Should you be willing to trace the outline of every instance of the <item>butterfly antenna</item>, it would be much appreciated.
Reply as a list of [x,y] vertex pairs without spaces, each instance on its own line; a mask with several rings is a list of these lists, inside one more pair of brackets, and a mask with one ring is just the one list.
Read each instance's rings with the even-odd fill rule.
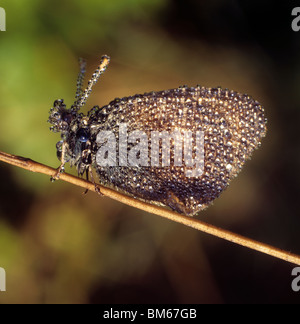
[[75,102],[79,100],[81,97],[83,93],[83,83],[86,71],[86,62],[83,58],[79,58],[79,66],[80,68],[77,80],[76,91],[75,98]]
[[91,94],[92,88],[97,82],[100,77],[105,71],[110,61],[110,57],[104,54],[101,58],[100,63],[98,67],[93,74],[91,79],[88,82],[88,86],[83,92],[82,89],[81,90],[85,69],[85,63],[80,65],[80,71],[79,76],[78,75],[76,98],[78,94],[78,97],[80,97],[76,100],[74,105],[78,111],[82,106],[84,106],[90,94]]

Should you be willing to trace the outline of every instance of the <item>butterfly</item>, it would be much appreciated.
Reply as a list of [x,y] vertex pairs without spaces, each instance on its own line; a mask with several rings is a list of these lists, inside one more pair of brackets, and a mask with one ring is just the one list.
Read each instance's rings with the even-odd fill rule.
[[57,155],[61,162],[57,175],[63,171],[66,163],[76,167],[79,175],[93,175],[92,170],[96,170],[99,182],[103,185],[150,203],[167,206],[180,213],[192,216],[209,206],[228,186],[230,182],[239,172],[244,164],[261,144],[261,140],[266,134],[266,125],[267,121],[262,105],[250,96],[219,87],[211,88],[200,86],[193,87],[183,86],[173,89],[146,93],[115,99],[103,107],[95,106],[85,115],[79,111],[85,104],[94,86],[109,64],[110,58],[104,55],[84,90],[83,84],[87,63],[81,59],[74,104],[68,109],[63,99],[55,100],[48,120],[52,125],[50,129],[61,134],[61,139],[57,144]]

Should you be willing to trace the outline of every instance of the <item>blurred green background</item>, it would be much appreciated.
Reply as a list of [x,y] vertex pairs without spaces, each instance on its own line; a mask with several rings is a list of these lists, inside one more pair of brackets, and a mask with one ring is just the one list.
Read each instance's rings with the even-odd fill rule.
[[[291,30],[291,12],[298,2],[287,1],[280,4],[268,1],[126,0],[49,1],[25,0],[12,1],[2,0],[0,6],[6,9],[6,31],[0,33],[0,150],[27,157],[54,167],[59,167],[55,146],[60,136],[49,131],[48,114],[54,100],[62,97],[69,106],[73,103],[78,69],[78,56],[88,60],[88,76],[92,73],[103,53],[111,56],[111,64],[97,85],[85,109],[86,113],[94,104],[103,105],[116,98],[155,90],[175,88],[182,84],[225,87],[250,94],[264,105],[268,119],[268,133],[261,146],[230,186],[212,206],[198,216],[202,220],[289,251],[300,254],[299,217],[299,164],[300,34]],[[7,276],[7,292],[0,292],[0,303],[269,303],[288,302],[299,303],[300,295],[291,290],[291,272],[294,266],[207,235],[91,193],[83,196],[82,189],[60,181],[51,184],[47,176],[33,173],[0,163],[0,267],[5,268]],[[75,174],[75,170],[66,170]]]

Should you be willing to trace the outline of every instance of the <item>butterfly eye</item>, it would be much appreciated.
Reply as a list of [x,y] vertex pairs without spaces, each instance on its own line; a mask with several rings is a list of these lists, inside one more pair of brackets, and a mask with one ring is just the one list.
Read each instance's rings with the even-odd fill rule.
[[78,140],[83,143],[87,142],[89,139],[90,135],[87,129],[83,128],[82,128],[78,130],[77,135]]
[[68,124],[70,124],[73,118],[71,113],[67,112],[66,112],[62,114],[62,120]]

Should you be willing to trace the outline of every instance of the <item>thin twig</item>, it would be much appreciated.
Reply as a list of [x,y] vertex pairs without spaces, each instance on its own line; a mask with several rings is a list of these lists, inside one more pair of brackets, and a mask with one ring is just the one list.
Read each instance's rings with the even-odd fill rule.
[[[242,236],[206,223],[194,218],[184,216],[161,207],[160,207],[143,202],[108,188],[98,185],[99,188],[102,194],[106,196],[126,204],[171,220],[180,223],[198,230],[226,240],[237,244],[289,262],[295,264],[300,265],[300,256],[296,255],[263,243]],[[2,161],[30,171],[45,174],[51,176],[55,175],[57,170],[27,158],[17,156],[2,152],[0,152],[0,160]],[[96,189],[94,184],[85,180],[66,173],[62,173],[59,178],[62,180],[95,192]]]

